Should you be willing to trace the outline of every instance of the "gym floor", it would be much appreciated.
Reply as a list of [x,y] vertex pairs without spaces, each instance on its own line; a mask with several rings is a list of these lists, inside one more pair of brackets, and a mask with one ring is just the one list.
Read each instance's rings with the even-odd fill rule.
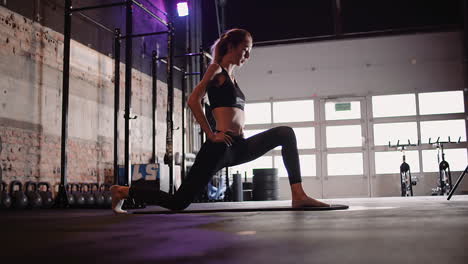
[[[441,196],[337,199],[323,200],[332,203],[350,205],[349,210],[329,211],[244,212],[189,214],[146,214],[114,215],[110,210],[84,209],[4,211],[0,213],[1,240],[0,255],[3,263],[23,263],[37,261],[44,263],[341,263],[452,263],[468,264],[468,195],[454,195],[450,201]],[[290,201],[259,202],[192,204],[189,209],[225,206],[231,208],[245,206],[279,206],[288,205]],[[148,207],[141,210],[154,210],[160,207]]]

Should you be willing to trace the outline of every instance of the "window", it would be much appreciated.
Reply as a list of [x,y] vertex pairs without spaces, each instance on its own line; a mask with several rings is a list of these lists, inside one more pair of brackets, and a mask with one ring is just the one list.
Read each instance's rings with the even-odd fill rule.
[[293,128],[294,131],[296,136],[298,149],[308,149],[315,148],[315,128],[313,127],[301,127],[299,128]]
[[[299,158],[301,171],[301,175],[304,176],[316,176],[316,159],[315,155],[300,155]],[[275,156],[274,158],[275,164],[275,168],[278,168],[278,173],[279,177],[288,177],[288,174],[284,165],[284,164],[282,156]]]
[[387,145],[390,141],[392,145],[396,145],[399,139],[401,144],[408,144],[408,139],[413,144],[417,144],[418,140],[417,139],[417,126],[416,122],[403,122],[401,123],[394,123],[374,124],[374,143],[377,147],[377,145]]
[[246,119],[246,124],[264,124],[271,123],[271,104],[269,103],[250,103],[245,105]]
[[313,100],[301,100],[298,101],[273,102],[273,122],[277,123],[282,122],[295,122],[314,121],[314,104]]
[[437,114],[458,113],[464,113],[464,98],[463,91],[452,91],[448,92],[442,92],[424,93],[418,94],[419,100],[420,114],[423,115]]
[[[386,152],[375,152],[375,165],[376,173],[379,174],[391,173],[398,174],[400,173],[400,165],[402,164],[403,158],[402,160],[403,154],[401,151],[390,151]],[[419,163],[419,153],[415,149],[410,151],[405,151],[406,161],[409,164],[411,173],[415,173],[420,172]]]
[[[338,120],[353,119],[357,119],[361,118],[361,106],[360,101],[355,101],[351,102],[343,102],[345,103],[338,102],[326,102],[325,105],[325,112],[326,120]],[[345,110],[343,109],[339,110],[339,105],[342,104],[346,107],[346,105],[344,104],[349,104],[350,108],[349,110]]]
[[[464,171],[467,165],[467,148],[463,149],[444,149],[445,156],[445,160],[449,163],[450,169],[452,171]],[[422,150],[423,170],[425,172],[439,172],[439,162],[437,156],[437,148],[432,150]],[[452,180],[454,183],[458,176],[459,175],[452,175]],[[442,156],[439,151],[439,159],[442,160]]]
[[363,141],[362,134],[361,125],[348,125],[344,126],[326,126],[326,140],[327,148],[347,147],[351,147],[362,146]]
[[461,141],[466,141],[466,135],[465,122],[462,118],[461,120],[454,120],[432,121],[427,121],[421,122],[421,141],[424,143],[428,143],[430,137],[432,142],[437,141],[437,138],[440,137],[440,141],[448,141],[449,137],[451,141],[457,141],[461,136]]
[[403,94],[399,95],[372,96],[372,101],[373,117],[386,117],[405,116],[409,116],[416,115],[416,102],[414,94]]
[[342,154],[327,154],[328,174],[329,176],[352,175],[363,175],[363,153],[344,153]]

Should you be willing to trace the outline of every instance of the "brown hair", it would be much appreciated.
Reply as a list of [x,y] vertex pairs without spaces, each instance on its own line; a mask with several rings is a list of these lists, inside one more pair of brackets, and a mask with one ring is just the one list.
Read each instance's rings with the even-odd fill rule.
[[211,48],[213,58],[213,62],[217,63],[221,63],[223,57],[227,54],[229,45],[230,43],[234,47],[236,47],[244,41],[248,37],[252,38],[251,34],[247,30],[235,28],[229,30],[221,35],[214,43]]

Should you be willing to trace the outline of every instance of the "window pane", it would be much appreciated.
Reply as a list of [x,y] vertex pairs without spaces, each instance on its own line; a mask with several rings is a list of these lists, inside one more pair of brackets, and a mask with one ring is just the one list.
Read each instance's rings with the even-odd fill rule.
[[345,147],[349,147],[362,146],[362,134],[361,125],[350,125],[346,126],[326,126],[326,140],[327,148]]
[[341,154],[327,154],[328,168],[328,176],[351,175],[363,175],[363,157],[362,153],[345,153]]
[[230,168],[232,172],[236,172],[238,171],[244,176],[246,171],[248,177],[252,177],[253,175],[253,169],[258,168],[273,168],[273,157],[271,156],[262,156],[257,159],[250,162],[231,167]]
[[374,127],[374,143],[377,147],[377,145],[388,145],[389,141],[390,141],[392,145],[396,145],[399,139],[401,144],[407,144],[409,139],[412,144],[417,144],[418,140],[417,139],[417,126],[416,122],[406,122],[404,123],[397,123],[375,124]]
[[245,105],[246,120],[245,124],[260,124],[271,123],[271,108],[270,103],[251,103]]
[[351,109],[349,110],[340,111],[336,111],[335,104],[339,104],[344,102],[326,102],[325,105],[325,112],[326,120],[338,120],[353,119],[357,119],[361,118],[361,108],[360,101],[354,101],[350,102],[347,102],[351,104]]
[[466,137],[465,120],[444,120],[442,121],[427,121],[421,122],[421,139],[422,143],[428,143],[430,137],[431,138],[431,142],[435,142],[439,136],[441,141],[448,141],[449,135],[451,141],[458,141],[459,137],[461,137],[461,141],[466,141]]
[[[401,151],[390,151],[386,152],[376,152],[375,155],[376,174],[392,173],[399,174],[400,172],[400,166],[402,163],[402,157],[403,155]],[[419,163],[419,156],[418,151],[405,151],[406,159],[406,163],[410,164],[410,169],[411,173],[415,173],[420,172]]]
[[[450,169],[452,171],[464,171],[467,165],[468,156],[467,155],[467,149],[444,149],[445,156],[445,160],[449,163]],[[439,170],[437,155],[437,149],[432,150],[422,150],[423,170],[425,172],[438,172]],[[454,183],[459,175],[452,175],[452,180]],[[442,159],[441,154],[439,154],[440,160]]]
[[[299,156],[301,171],[301,175],[306,177],[307,176],[316,176],[316,159],[315,155],[301,155]],[[288,175],[285,167],[283,161],[282,156],[275,156],[275,168],[278,168],[278,175],[281,177],[288,177]]]
[[314,120],[314,100],[299,100],[301,101],[296,101],[274,102],[273,105],[273,122],[293,122],[310,121]]
[[399,95],[372,96],[372,101],[373,117],[384,117],[403,116],[407,116],[416,115],[416,107],[415,94],[403,94]]
[[299,149],[308,149],[315,148],[315,128],[313,127],[302,127],[300,128],[293,128],[294,131],[296,136],[297,141],[297,145]]
[[449,92],[445,92],[423,93],[419,94],[419,100],[420,114],[423,115],[435,114],[456,113],[464,113],[464,98],[463,91],[451,91]]

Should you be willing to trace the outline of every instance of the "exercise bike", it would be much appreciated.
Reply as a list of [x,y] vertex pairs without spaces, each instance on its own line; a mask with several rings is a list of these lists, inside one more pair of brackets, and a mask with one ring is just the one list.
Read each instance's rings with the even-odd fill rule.
[[[436,142],[432,143],[437,149],[437,158],[439,170],[439,180],[437,184],[437,187],[432,189],[432,195],[449,195],[453,187],[451,173],[449,163],[445,159],[444,147],[443,144],[448,143],[460,143],[461,139],[460,136],[458,142],[452,142],[449,136],[447,141],[444,142],[440,141],[440,137],[438,137]],[[431,144],[431,138],[429,138],[429,144]],[[442,160],[440,159],[442,156]]]
[[401,145],[398,140],[396,145],[391,145],[389,141],[389,148],[396,148],[397,150],[401,150],[403,155],[402,160],[403,161],[401,165],[400,166],[400,178],[401,192],[401,196],[413,196],[413,188],[412,186],[417,184],[418,180],[418,178],[416,177],[412,177],[410,169],[410,166],[406,161],[405,149],[410,146],[417,146],[420,144],[411,144],[410,140],[408,140],[408,144],[403,144]]

